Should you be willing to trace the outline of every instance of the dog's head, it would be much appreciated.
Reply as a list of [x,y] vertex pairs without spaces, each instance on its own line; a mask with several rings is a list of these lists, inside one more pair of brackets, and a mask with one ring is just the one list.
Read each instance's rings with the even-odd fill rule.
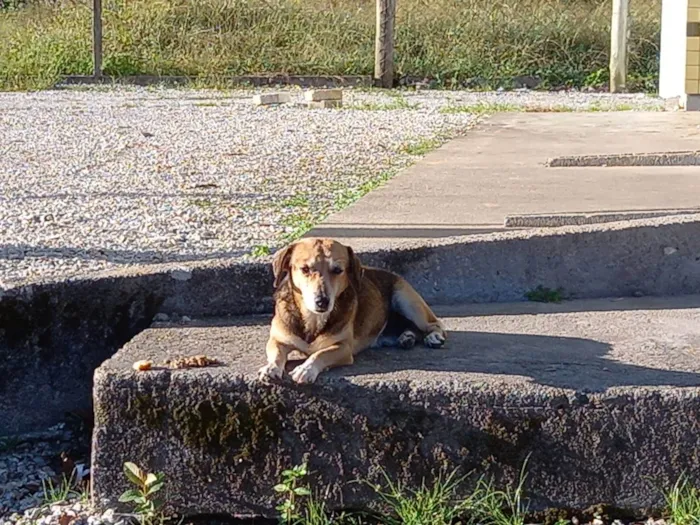
[[359,289],[362,272],[361,263],[351,248],[331,239],[323,239],[307,238],[294,243],[278,251],[273,259],[274,285],[277,289],[286,279],[290,279],[292,284],[301,294],[306,309],[314,313],[321,314],[332,311],[338,297],[348,287]]

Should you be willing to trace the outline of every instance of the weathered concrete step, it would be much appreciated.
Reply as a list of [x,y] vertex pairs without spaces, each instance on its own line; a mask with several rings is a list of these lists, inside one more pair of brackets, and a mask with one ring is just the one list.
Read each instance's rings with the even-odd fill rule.
[[[363,352],[353,366],[327,372],[312,386],[259,383],[255,372],[263,363],[269,318],[264,316],[196,321],[186,326],[159,324],[141,333],[95,372],[95,424],[92,476],[95,498],[111,505],[127,487],[120,470],[124,461],[133,461],[147,469],[166,472],[170,501],[180,513],[273,514],[276,501],[272,488],[284,468],[308,460],[316,487],[328,487],[333,506],[365,506],[373,496],[366,485],[349,482],[358,478],[379,479],[379,468],[410,484],[443,468],[493,474],[501,482],[512,481],[530,453],[528,488],[534,506],[584,506],[604,502],[634,509],[661,502],[656,487],[670,484],[683,470],[700,479],[700,295],[672,298],[609,299],[550,304],[523,303],[437,307],[450,331],[447,349],[377,350]],[[145,358],[161,364],[168,358],[202,354],[220,360],[223,366],[184,370],[133,371],[132,363]]]

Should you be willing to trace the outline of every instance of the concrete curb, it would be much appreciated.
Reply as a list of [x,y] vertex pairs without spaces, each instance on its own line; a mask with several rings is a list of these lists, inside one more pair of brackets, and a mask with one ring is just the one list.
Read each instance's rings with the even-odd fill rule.
[[[382,483],[381,467],[393,481],[419,487],[423,477],[433,479],[442,469],[493,476],[498,486],[515,485],[523,462],[529,457],[527,491],[532,510],[567,507],[579,510],[602,503],[634,512],[664,504],[657,486],[671,486],[680,471],[692,471],[698,446],[694,428],[700,415],[700,388],[631,388],[593,394],[553,388],[452,379],[430,381],[409,375],[394,380],[381,376],[335,373],[313,386],[262,383],[238,366],[221,370],[133,372],[110,363],[99,368],[95,376],[95,425],[92,467],[94,500],[105,506],[117,506],[116,498],[128,487],[119,465],[130,460],[152,471],[165,471],[172,508],[183,515],[206,514],[274,516],[278,499],[272,489],[282,470],[308,460],[314,488],[324,493],[331,509],[363,509],[379,502],[371,488],[354,480]],[[470,484],[460,487],[467,495]]]
[[[149,324],[157,311],[175,312],[191,316],[232,315],[267,312],[271,310],[271,272],[267,261],[250,263],[213,262],[199,265],[162,265],[59,282],[40,283],[0,290],[0,377],[8,378],[0,384],[0,436],[38,429],[60,420],[65,411],[89,408],[93,369]],[[671,295],[700,293],[700,216],[694,215],[607,224],[512,232],[389,244],[385,250],[360,254],[365,263],[391,269],[405,276],[431,303],[520,301],[526,292],[538,286],[563,289],[569,296],[577,298],[634,295]]]
[[647,166],[691,166],[700,165],[700,151],[684,151],[682,152],[670,152],[635,154],[592,155],[563,156],[550,159],[546,162],[548,167],[628,167],[634,166],[638,167]]

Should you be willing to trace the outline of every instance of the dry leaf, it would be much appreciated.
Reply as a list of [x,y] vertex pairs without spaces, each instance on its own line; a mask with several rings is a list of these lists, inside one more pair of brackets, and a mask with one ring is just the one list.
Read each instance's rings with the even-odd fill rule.
[[66,513],[63,513],[59,516],[58,521],[59,525],[70,525],[76,518],[76,516],[72,516]]
[[220,362],[204,355],[195,355],[197,356],[183,357],[167,361],[166,364],[171,368],[176,369],[189,368],[213,366],[222,364]]

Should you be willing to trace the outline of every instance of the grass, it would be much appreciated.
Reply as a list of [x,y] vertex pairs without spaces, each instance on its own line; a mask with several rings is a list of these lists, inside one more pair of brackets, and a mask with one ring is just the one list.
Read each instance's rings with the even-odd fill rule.
[[384,471],[385,487],[377,486],[373,488],[391,510],[391,514],[382,521],[388,525],[449,525],[459,518],[466,509],[472,506],[472,500],[457,501],[456,492],[463,478],[458,478],[454,472],[446,476],[441,475],[430,485],[423,484],[416,490],[409,489],[398,482],[393,482]]
[[[221,84],[223,78],[235,75],[270,73],[342,75],[373,74],[375,1],[369,0],[115,0],[104,4],[104,70],[107,75],[122,76],[138,74],[191,76],[200,87]],[[542,88],[565,86],[602,86],[607,83],[611,0],[405,0],[398,3],[396,30],[396,74],[432,78],[440,88],[479,84],[480,88],[511,87],[514,76],[538,76]],[[39,89],[49,87],[65,75],[91,73],[91,1],[59,2],[35,0],[28,7],[0,9],[0,90]],[[660,22],[660,0],[639,0],[631,3],[632,10],[629,75],[629,89],[653,91],[657,83]],[[400,106],[398,100],[387,107]]]
[[[603,105],[597,104],[592,104],[578,108],[563,105],[549,106],[527,106],[510,103],[488,102],[479,102],[474,104],[450,104],[441,108],[439,111],[444,114],[454,114],[465,113],[477,115],[477,116],[503,112],[549,113],[582,112],[635,111],[636,107],[632,105],[623,103]],[[646,111],[663,111],[663,107],[650,107]]]
[[670,521],[674,525],[700,525],[700,488],[694,486],[686,476],[682,475],[670,490],[665,493],[667,511]]
[[495,487],[492,482],[487,482],[481,479],[477,485],[476,490],[472,496],[473,502],[473,514],[476,522],[482,525],[524,525],[528,507],[524,497],[524,488],[527,477],[526,469],[527,465],[527,459],[522,466],[518,483],[515,487],[508,486],[502,490]]
[[266,245],[258,245],[253,247],[250,254],[252,257],[259,258],[267,256],[271,254],[271,248]]
[[421,139],[417,141],[404,144],[400,149],[401,152],[413,156],[422,156],[439,147],[444,142],[437,138],[429,138],[427,139]]
[[69,477],[62,475],[59,481],[55,482],[50,479],[51,478],[42,480],[43,501],[44,505],[51,505],[65,502],[70,500],[79,499],[85,502],[88,498],[88,492],[87,485],[80,487],[75,480],[74,473]]
[[408,109],[410,110],[419,108],[419,104],[410,104],[403,95],[399,93],[393,93],[391,102],[368,102],[358,103],[346,106],[345,109],[349,109],[371,111],[381,111],[404,110]]

